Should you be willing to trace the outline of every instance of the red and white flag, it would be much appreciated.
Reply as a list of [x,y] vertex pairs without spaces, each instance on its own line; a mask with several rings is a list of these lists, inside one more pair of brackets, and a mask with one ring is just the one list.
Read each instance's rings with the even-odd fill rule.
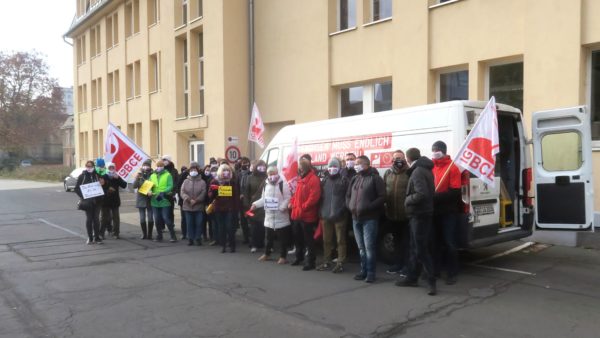
[[298,157],[299,159],[298,150],[298,138],[295,136],[290,153],[288,154],[284,164],[283,163],[282,171],[285,178],[288,183],[290,190],[292,194],[295,192],[298,178]]
[[265,129],[261,116],[256,103],[256,101],[253,106],[248,135],[248,140],[257,143],[261,148],[265,147],[264,135]]
[[466,169],[490,186],[494,187],[495,156],[499,151],[499,144],[497,114],[496,108],[495,97],[492,96],[479,117],[470,133],[458,152],[455,158],[455,164],[462,170]]
[[119,129],[111,123],[109,123],[104,148],[105,146],[105,153],[104,158],[107,163],[111,162],[115,164],[115,168],[119,176],[129,183],[133,182],[135,178],[135,175],[144,162],[150,157],[129,138]]

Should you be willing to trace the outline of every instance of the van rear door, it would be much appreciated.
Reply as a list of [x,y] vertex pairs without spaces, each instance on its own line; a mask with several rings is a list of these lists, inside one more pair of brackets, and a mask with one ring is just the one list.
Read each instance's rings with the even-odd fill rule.
[[542,229],[593,230],[593,183],[590,118],[584,106],[570,108],[537,112],[533,114],[532,128],[533,132],[533,140],[536,216],[536,226]]

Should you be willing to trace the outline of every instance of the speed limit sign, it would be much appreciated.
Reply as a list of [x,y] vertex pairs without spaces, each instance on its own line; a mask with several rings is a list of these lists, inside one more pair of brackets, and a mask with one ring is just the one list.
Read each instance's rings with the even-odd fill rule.
[[241,156],[241,152],[239,148],[235,146],[231,145],[232,146],[227,147],[225,153],[226,160],[230,162],[234,162],[240,158]]

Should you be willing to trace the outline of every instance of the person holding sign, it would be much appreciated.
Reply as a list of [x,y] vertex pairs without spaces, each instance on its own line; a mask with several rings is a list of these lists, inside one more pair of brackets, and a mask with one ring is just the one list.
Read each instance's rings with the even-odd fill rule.
[[252,203],[249,211],[255,213],[257,209],[264,208],[264,225],[266,232],[267,241],[264,254],[259,259],[259,261],[265,261],[270,260],[270,256],[273,250],[274,241],[275,237],[279,238],[281,242],[279,259],[276,264],[286,264],[287,251],[291,243],[291,239],[292,233],[289,216],[288,205],[291,198],[291,193],[288,185],[283,176],[278,175],[278,170],[276,166],[270,166],[267,170],[267,178],[266,183],[261,190],[261,198]]
[[147,196],[151,189],[153,184],[149,179],[152,172],[153,174],[151,166],[153,162],[149,159],[144,162],[133,184],[133,188],[137,189],[136,202],[136,208],[138,208],[140,219],[140,223],[142,231],[142,235],[141,239],[147,239],[152,240],[153,235],[154,221],[151,203],[151,199]]
[[177,240],[174,229],[174,222],[171,216],[171,203],[168,196],[173,190],[173,179],[170,173],[165,168],[165,163],[160,159],[157,163],[156,171],[150,176],[150,180],[153,184],[152,189],[148,194],[151,198],[151,203],[153,210],[155,223],[156,221],[157,235],[155,241],[162,241],[163,239],[162,232],[166,223],[171,237],[170,242],[176,242]]
[[87,242],[88,245],[95,243],[98,244],[102,244],[102,241],[99,236],[100,228],[99,216],[102,205],[103,193],[101,186],[105,184],[104,180],[95,170],[95,166],[93,161],[87,161],[85,166],[86,168],[78,178],[75,189],[74,190],[80,198],[79,209],[85,211],[86,215],[86,228],[88,237]]
[[231,252],[235,252],[236,247],[235,238],[235,234],[237,227],[235,223],[235,215],[240,209],[239,187],[233,176],[233,169],[227,164],[224,163],[219,166],[216,179],[212,180],[210,184],[208,193],[209,199],[213,200],[214,214],[213,220],[216,222],[218,229],[219,241],[222,246],[222,253],[225,253],[228,244]]

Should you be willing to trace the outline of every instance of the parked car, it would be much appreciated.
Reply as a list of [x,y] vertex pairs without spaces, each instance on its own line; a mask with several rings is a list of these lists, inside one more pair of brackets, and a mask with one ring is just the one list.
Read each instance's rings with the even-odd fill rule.
[[78,177],[79,177],[85,168],[81,167],[82,168],[77,168],[72,171],[64,180],[64,188],[66,192],[71,191],[73,191],[76,185]]
[[32,160],[28,159],[25,159],[21,161],[20,164],[21,167],[31,167],[32,165]]

